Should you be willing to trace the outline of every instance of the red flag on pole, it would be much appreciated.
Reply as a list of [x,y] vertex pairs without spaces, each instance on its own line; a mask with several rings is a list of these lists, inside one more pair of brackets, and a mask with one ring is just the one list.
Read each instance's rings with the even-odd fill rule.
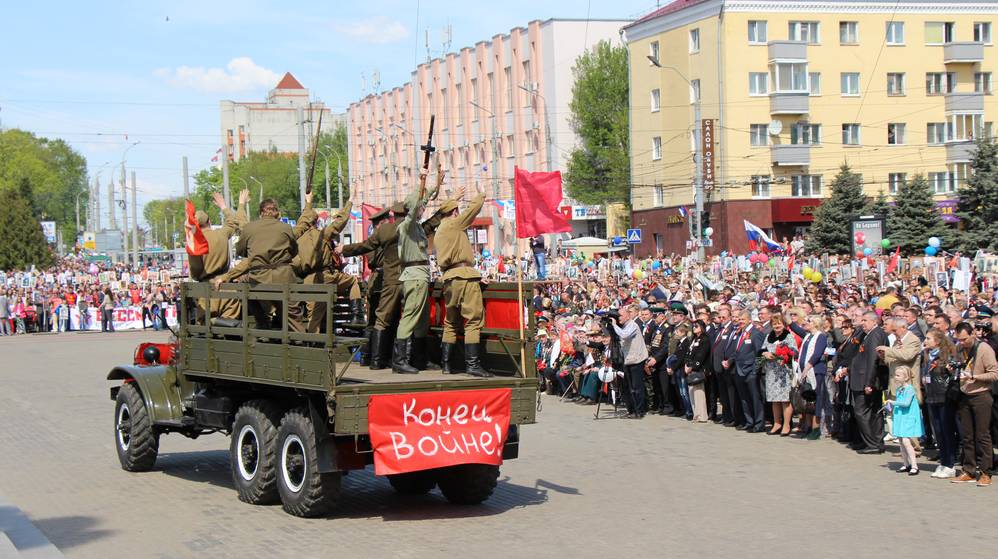
[[895,252],[891,257],[888,265],[886,271],[889,274],[893,273],[898,268],[900,260],[900,246],[898,246]]
[[208,243],[195,217],[195,209],[193,204],[190,200],[186,200],[186,220],[185,227],[186,247],[187,253],[191,256],[200,256],[208,253],[209,249]]
[[560,171],[548,172],[530,172],[515,167],[515,202],[517,238],[527,238],[548,233],[571,232],[571,224],[560,210],[559,205],[562,200],[562,183]]

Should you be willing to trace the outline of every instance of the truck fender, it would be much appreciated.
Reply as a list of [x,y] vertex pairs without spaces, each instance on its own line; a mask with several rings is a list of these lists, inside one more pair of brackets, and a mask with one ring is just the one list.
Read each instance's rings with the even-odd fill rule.
[[[107,376],[107,380],[121,380],[135,382],[138,387],[148,411],[154,423],[165,421],[180,421],[183,415],[180,392],[178,387],[174,381],[176,373],[168,366],[163,365],[153,366],[136,366],[122,365],[114,368]],[[115,399],[120,386],[111,388],[111,398]]]

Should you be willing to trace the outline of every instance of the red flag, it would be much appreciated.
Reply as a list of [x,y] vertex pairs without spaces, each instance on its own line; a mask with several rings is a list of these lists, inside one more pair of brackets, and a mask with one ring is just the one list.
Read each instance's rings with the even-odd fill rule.
[[893,273],[898,268],[900,259],[900,246],[898,246],[895,252],[891,257],[887,266],[886,271],[889,274]]
[[195,209],[193,204],[190,200],[186,200],[186,215],[187,217],[185,226],[186,246],[187,253],[192,256],[200,256],[208,253],[209,249],[208,243],[195,217]]
[[527,238],[547,233],[571,232],[571,223],[561,212],[559,206],[562,200],[562,183],[560,171],[548,172],[530,172],[515,167],[515,202],[517,238]]

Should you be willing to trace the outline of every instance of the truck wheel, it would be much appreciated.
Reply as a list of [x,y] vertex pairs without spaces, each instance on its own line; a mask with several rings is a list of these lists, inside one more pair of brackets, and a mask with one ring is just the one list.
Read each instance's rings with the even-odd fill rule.
[[277,424],[281,413],[274,404],[263,400],[254,400],[244,403],[236,412],[233,424],[230,447],[230,466],[234,483],[240,500],[250,504],[261,505],[278,503],[277,478]]
[[479,504],[491,496],[496,486],[499,473],[498,466],[482,464],[464,464],[440,470],[437,479],[437,483],[445,497],[452,503],[466,505]]
[[284,415],[278,433],[279,450],[278,455],[278,489],[284,510],[290,514],[301,517],[314,517],[324,515],[334,506],[339,497],[341,486],[341,476],[340,472],[324,473],[318,472],[318,456],[316,448],[314,426],[306,410],[292,409]]
[[392,486],[398,493],[410,495],[422,495],[427,493],[433,489],[437,483],[437,470],[425,470],[387,476],[389,481]]
[[155,463],[158,453],[159,435],[154,429],[143,399],[137,388],[129,382],[122,385],[116,396],[115,417],[115,445],[122,469],[133,472],[149,471]]

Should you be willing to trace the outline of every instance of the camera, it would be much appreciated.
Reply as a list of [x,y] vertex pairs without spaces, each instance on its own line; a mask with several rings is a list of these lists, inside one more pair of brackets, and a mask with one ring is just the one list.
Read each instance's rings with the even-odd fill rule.
[[947,368],[956,371],[962,369],[964,364],[961,360],[954,358],[949,358],[946,364]]

